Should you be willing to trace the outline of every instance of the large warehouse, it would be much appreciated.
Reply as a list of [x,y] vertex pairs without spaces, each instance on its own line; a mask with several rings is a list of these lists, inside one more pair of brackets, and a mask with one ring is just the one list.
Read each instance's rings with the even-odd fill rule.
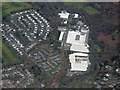
[[[88,67],[89,63],[90,65],[89,58],[89,54],[88,56],[89,50],[88,40],[89,34],[89,28],[88,26],[83,24],[82,21],[78,21],[78,23],[76,25],[74,30],[71,30],[71,28],[68,32],[64,31],[61,31],[59,38],[60,43],[61,41],[61,46],[63,46],[63,39],[65,39],[66,43],[64,46],[68,49],[66,50],[71,49],[69,50],[74,52],[74,53],[69,55],[69,59],[71,64],[71,69],[69,70],[74,71],[86,71]],[[68,21],[69,17],[76,18],[78,18],[79,15],[77,14],[73,14],[75,15],[65,12],[67,11],[63,11],[57,15],[61,16],[59,17],[65,20],[64,24],[68,24],[66,22]],[[66,36],[65,37],[65,38],[62,37]]]
[[81,33],[80,31],[69,31],[68,34],[67,38],[66,43],[71,44],[70,50],[73,51],[83,52],[88,53],[89,51],[88,46],[89,48],[88,42],[88,38],[89,30],[85,30],[81,29]]
[[89,48],[88,41],[89,30],[87,29],[88,30],[81,28],[81,31],[75,30],[77,31],[69,31],[67,37],[66,43],[71,45],[70,48],[71,51],[74,51],[79,53],[74,53],[69,55],[69,59],[71,64],[71,69],[69,70],[74,71],[86,71],[88,67],[88,66],[90,63],[89,62],[89,58],[87,53],[89,53],[89,49],[87,48]]
[[88,66],[90,63],[89,64],[89,59],[88,54],[82,53],[74,53],[69,55],[69,59],[71,64],[71,69],[69,70],[74,71],[86,71],[88,67]]

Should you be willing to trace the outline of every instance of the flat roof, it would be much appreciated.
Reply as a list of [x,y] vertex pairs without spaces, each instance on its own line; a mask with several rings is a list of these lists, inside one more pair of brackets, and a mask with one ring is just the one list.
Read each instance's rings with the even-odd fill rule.
[[[79,45],[82,44],[84,45],[85,44],[86,34],[82,35],[82,33],[78,31],[69,31],[68,34],[66,43],[77,44]],[[78,36],[80,36],[79,40],[76,40],[76,36],[80,35]]]
[[60,42],[62,40],[64,33],[62,30],[59,37]]
[[80,45],[72,44],[70,48],[71,52],[72,51],[84,52],[88,53],[89,51],[88,47],[84,45]]
[[68,18],[70,14],[66,12],[60,11],[62,12],[57,14],[60,15],[60,18],[68,19]]
[[71,64],[71,69],[69,70],[74,71],[86,71],[88,67],[89,63],[87,59],[86,61],[81,60],[80,62],[76,62],[75,59],[76,54],[78,56],[88,56],[88,54],[82,53],[74,53],[69,55],[69,59]]
[[78,14],[75,14],[74,18],[78,18]]
[[[88,45],[87,45],[86,40],[87,40],[87,34],[88,33],[87,30],[83,30],[81,33],[80,31],[69,31],[67,37],[66,43],[68,43],[71,44],[71,47],[70,48],[71,51],[79,51],[79,52],[89,52]],[[79,36],[78,38],[77,36]],[[77,37],[77,38],[76,37]]]

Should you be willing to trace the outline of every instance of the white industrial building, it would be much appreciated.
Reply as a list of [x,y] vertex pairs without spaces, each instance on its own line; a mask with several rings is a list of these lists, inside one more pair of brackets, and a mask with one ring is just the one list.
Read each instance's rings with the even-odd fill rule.
[[89,29],[86,30],[85,28],[81,28],[81,31],[78,30],[74,31],[69,31],[67,37],[66,43],[69,44],[70,44],[70,50],[73,51],[77,52],[79,53],[74,53],[69,55],[69,59],[71,64],[71,69],[69,70],[74,71],[86,71],[88,67],[89,63],[90,65],[89,58],[89,57],[87,53],[89,53],[88,37],[89,33]]
[[74,18],[78,18],[79,14],[75,13],[76,14],[71,14],[65,11],[60,11],[62,12],[57,14],[61,17],[59,18],[68,19],[70,17],[68,16],[74,15],[73,19]]
[[71,69],[69,70],[74,71],[86,71],[88,67],[89,63],[90,65],[89,58],[88,54],[82,53],[74,53],[69,55],[69,59],[71,64]]
[[88,53],[89,51],[88,47],[89,49],[89,45],[87,44],[88,38],[89,30],[85,30],[81,29],[81,33],[80,31],[69,31],[68,34],[66,42],[67,43],[71,45],[70,50],[73,51],[83,52]]
[[[86,53],[89,53],[88,37],[89,33],[89,29],[86,30],[86,29],[81,28],[81,31],[75,30],[77,31],[68,31],[68,33],[66,43],[69,47],[70,45],[70,51],[74,51],[78,53],[74,53],[69,55],[69,59],[71,64],[71,69],[69,70],[74,71],[86,71],[88,67],[89,63],[90,65],[89,59],[89,55]],[[62,41],[63,40],[63,36],[65,32],[63,31],[61,31],[59,39],[59,41]],[[64,42],[60,43],[63,44],[63,43]]]
[[[68,20],[69,17],[73,15],[69,13],[64,10],[62,11],[60,11],[62,12],[57,14],[61,17],[59,18],[62,18],[64,20],[64,24],[67,24]],[[72,18],[78,18],[79,15],[75,13],[74,15],[73,13],[74,17]]]
[[59,18],[67,19],[68,19],[68,18],[70,14],[69,13],[65,11],[60,11],[62,12],[57,14],[61,17]]
[[63,41],[62,40],[64,33],[62,30],[59,37],[59,41]]
[[87,53],[89,53],[88,37],[89,33],[89,29],[85,30],[87,29],[81,28],[81,31],[78,30],[74,31],[69,31],[67,37],[66,43],[71,45],[70,48],[71,51],[74,51],[79,53],[74,53],[69,55],[69,59],[71,64],[71,69],[69,70],[74,71],[86,71],[88,67],[89,63],[90,65],[89,61],[89,57]]
[[75,13],[74,16],[74,18],[78,18],[79,15]]
[[[66,42],[66,46],[70,47],[70,51],[74,51],[75,53],[69,55],[69,59],[71,64],[71,69],[69,70],[74,71],[86,71],[88,67],[89,63],[90,65],[89,58],[89,54],[88,56],[89,50],[88,39],[89,35],[89,31],[88,27],[86,28],[85,29],[86,25],[83,26],[83,23],[79,21],[80,25],[78,29],[77,27],[78,30],[74,31],[72,30],[68,31]],[[64,11],[63,11],[57,15],[60,15],[60,19],[61,17],[64,21],[65,19],[64,24],[67,24],[67,21],[70,15],[72,18],[78,18],[79,15],[77,14],[70,14]],[[61,31],[59,39],[59,41],[61,41],[63,40],[63,38],[65,31]],[[63,44],[63,42],[62,42],[61,43],[61,47]]]

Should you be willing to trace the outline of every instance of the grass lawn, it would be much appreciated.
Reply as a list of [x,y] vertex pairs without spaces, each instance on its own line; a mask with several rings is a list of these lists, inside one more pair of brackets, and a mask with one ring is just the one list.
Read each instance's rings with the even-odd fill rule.
[[94,45],[94,46],[98,53],[99,52],[101,51],[101,47],[100,49],[99,45]]
[[86,5],[88,3],[82,2],[66,2],[67,5],[78,7],[78,6],[82,6],[82,7]]
[[3,42],[2,43],[2,56],[3,64],[5,65],[14,64],[20,62],[20,60],[16,58],[15,54],[14,54],[10,48]]
[[0,59],[2,56],[2,43],[0,39]]
[[12,11],[13,12],[16,12],[22,10],[28,9],[32,7],[30,4],[23,2],[2,2],[2,12],[3,16],[10,15]]
[[82,2],[67,2],[64,4],[71,6],[77,7],[81,6],[85,11],[92,15],[95,14],[99,13],[99,11],[94,8],[93,7],[88,4],[90,3]]
[[0,21],[2,21],[2,12],[0,12]]
[[[82,87],[83,89],[85,84],[86,86],[89,82],[89,81],[92,77],[91,76],[87,76],[86,78],[80,81],[75,81],[73,86],[71,87],[75,88],[74,87],[78,88]],[[88,85],[88,87],[89,87],[89,86]]]
[[90,14],[92,14],[90,15],[96,14],[100,12],[98,11],[94,8],[90,6],[87,6],[83,9],[86,11]]

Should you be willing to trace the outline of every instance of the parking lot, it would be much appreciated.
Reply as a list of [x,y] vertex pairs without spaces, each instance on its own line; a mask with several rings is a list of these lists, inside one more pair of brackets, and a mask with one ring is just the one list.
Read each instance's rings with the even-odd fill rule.
[[2,28],[1,32],[2,30],[3,35],[2,35],[5,40],[9,42],[12,47],[21,55],[27,55],[27,52],[34,46],[39,42],[43,41],[41,40],[46,40],[48,35],[50,31],[50,26],[48,21],[37,12],[34,10],[27,10],[29,11],[24,11],[17,13],[13,15],[11,15],[11,24],[12,22],[15,27],[14,28],[11,26],[3,24],[0,25],[1,28],[2,26]]

